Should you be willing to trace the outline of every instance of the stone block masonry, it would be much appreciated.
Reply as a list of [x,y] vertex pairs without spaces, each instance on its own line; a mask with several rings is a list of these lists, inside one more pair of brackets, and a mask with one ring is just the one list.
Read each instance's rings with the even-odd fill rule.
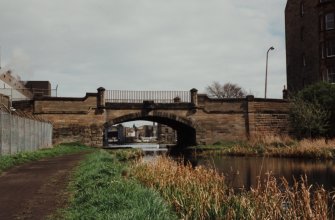
[[197,90],[190,90],[192,98],[190,103],[177,102],[173,103],[155,103],[155,101],[139,103],[105,103],[103,92],[105,92],[104,88],[99,88],[97,93],[89,93],[83,98],[42,97],[34,100],[33,102],[20,104],[16,102],[16,106],[21,106],[26,111],[32,111],[32,113],[52,122],[54,131],[53,138],[53,143],[70,142],[80,142],[90,146],[102,147],[103,143],[103,134],[104,126],[116,124],[128,121],[141,120],[148,120],[167,125],[177,131],[179,144],[183,145],[206,144],[212,144],[218,141],[227,140],[244,140],[256,135],[262,134],[275,135],[284,135],[289,133],[288,113],[289,109],[289,103],[287,100],[269,99],[257,99],[252,96],[240,99],[213,99],[209,98],[205,95],[197,94]]
[[79,142],[91,146],[103,146],[103,126],[105,122],[105,116],[97,108],[97,93],[87,93],[84,98],[42,97],[33,101],[33,113],[40,116],[44,119],[52,122],[54,128],[53,139],[53,144],[68,142]]

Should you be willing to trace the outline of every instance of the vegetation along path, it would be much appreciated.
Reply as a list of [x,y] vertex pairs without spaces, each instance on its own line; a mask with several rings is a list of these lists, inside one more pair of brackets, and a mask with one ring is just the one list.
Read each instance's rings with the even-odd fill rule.
[[68,198],[65,191],[69,181],[71,172],[76,166],[80,160],[84,158],[84,153],[78,153],[74,154],[50,158],[28,163],[11,169],[1,175],[0,176],[0,219],[44,219],[58,208],[63,207]]

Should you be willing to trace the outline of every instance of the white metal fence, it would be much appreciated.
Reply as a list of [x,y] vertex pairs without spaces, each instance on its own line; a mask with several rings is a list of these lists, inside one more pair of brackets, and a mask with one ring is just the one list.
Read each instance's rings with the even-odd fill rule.
[[105,94],[105,98],[106,102],[115,103],[143,103],[143,101],[147,100],[151,100],[155,102],[156,103],[173,103],[176,101],[175,98],[179,98],[179,102],[184,102],[188,103],[191,102],[191,96],[189,91],[142,91],[110,90],[106,90]]
[[10,114],[6,112],[0,112],[0,155],[13,154],[20,152],[31,151],[44,148],[48,148],[52,146],[52,123],[43,122],[36,120],[25,118]]

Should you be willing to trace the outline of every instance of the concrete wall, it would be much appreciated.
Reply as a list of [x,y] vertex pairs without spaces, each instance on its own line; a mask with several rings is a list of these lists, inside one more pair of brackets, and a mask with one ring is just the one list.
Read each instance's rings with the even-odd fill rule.
[[289,130],[288,123],[288,102],[284,100],[265,99],[255,99],[251,96],[243,99],[211,99],[204,95],[198,95],[196,99],[196,103],[172,103],[168,104],[150,103],[144,104],[139,103],[131,104],[101,103],[98,93],[89,93],[83,98],[60,98],[42,97],[31,102],[31,107],[28,102],[15,103],[15,107],[24,109],[30,111],[44,119],[52,122],[54,128],[53,143],[68,142],[78,141],[91,146],[102,146],[103,142],[103,131],[105,123],[115,124],[127,121],[140,120],[149,120],[164,124],[176,129],[179,136],[186,143],[193,143],[190,139],[194,135],[194,141],[198,144],[211,144],[223,140],[241,140],[246,139],[255,135],[264,134],[278,135],[287,134]]
[[20,152],[34,151],[35,150],[52,147],[52,136],[53,132],[51,123],[47,122],[11,114],[7,112],[0,111],[0,155],[4,155],[13,154]]

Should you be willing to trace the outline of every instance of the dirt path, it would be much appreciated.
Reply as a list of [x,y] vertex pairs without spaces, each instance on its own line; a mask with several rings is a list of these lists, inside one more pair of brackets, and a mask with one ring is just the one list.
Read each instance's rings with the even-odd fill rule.
[[35,220],[42,219],[51,214],[57,209],[65,205],[67,200],[66,190],[65,190],[69,182],[71,172],[76,166],[80,160],[84,157],[83,153],[52,158],[30,163],[11,169],[0,176],[0,220],[15,219],[33,219]]

